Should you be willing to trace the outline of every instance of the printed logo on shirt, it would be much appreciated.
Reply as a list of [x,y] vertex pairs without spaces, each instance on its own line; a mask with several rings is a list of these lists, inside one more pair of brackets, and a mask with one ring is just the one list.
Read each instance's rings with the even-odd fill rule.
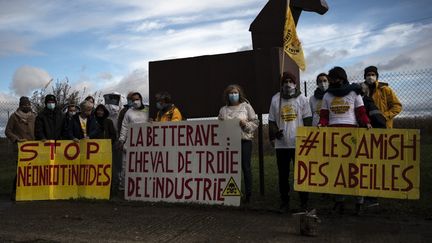
[[288,104],[289,105],[284,105],[282,108],[282,112],[281,117],[285,122],[294,121],[297,117],[297,115],[292,105]]
[[336,114],[341,114],[345,113],[350,109],[350,105],[342,98],[344,97],[335,97],[332,101],[330,107],[331,112],[335,113]]

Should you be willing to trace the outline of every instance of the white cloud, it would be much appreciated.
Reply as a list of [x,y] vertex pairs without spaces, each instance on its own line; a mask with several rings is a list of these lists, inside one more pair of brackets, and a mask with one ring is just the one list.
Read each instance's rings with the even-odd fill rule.
[[44,70],[39,68],[28,66],[22,66],[15,71],[12,82],[10,87],[16,95],[21,96],[25,95],[26,96],[30,95],[33,90],[40,89],[46,86],[51,79],[51,76]]
[[137,69],[133,71],[118,81],[117,82],[113,81],[106,83],[106,87],[101,90],[102,94],[110,92],[118,92],[124,95],[132,91],[136,92],[140,92],[143,97],[143,101],[148,101],[149,90],[148,79],[147,69],[141,68],[142,69]]

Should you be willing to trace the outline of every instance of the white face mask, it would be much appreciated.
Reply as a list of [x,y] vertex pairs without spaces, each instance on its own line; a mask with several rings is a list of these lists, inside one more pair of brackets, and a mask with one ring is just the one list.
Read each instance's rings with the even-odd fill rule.
[[74,116],[76,113],[77,112],[68,112],[69,116]]
[[137,109],[138,108],[141,106],[141,100],[136,100],[134,101],[133,102],[133,107]]
[[376,76],[367,76],[366,79],[366,83],[371,84],[375,82],[376,82]]
[[320,82],[318,86],[322,91],[326,91],[328,89],[329,85],[329,83],[327,82],[321,82],[321,84]]

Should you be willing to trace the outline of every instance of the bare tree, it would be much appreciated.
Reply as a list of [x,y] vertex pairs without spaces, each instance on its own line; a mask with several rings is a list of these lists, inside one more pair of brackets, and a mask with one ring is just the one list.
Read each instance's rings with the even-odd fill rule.
[[[77,104],[79,100],[79,91],[74,90],[72,91],[67,77],[61,81],[57,80],[55,84],[52,87],[52,93],[56,97],[57,101],[57,106],[61,109],[68,104]],[[33,106],[36,112],[41,111],[45,107],[44,100],[46,95],[49,94],[46,90],[47,86],[46,87],[34,91],[30,99]]]

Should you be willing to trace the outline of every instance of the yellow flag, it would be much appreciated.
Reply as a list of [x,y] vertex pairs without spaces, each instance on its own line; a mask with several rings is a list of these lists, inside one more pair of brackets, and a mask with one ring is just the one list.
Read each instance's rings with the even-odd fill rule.
[[292,60],[294,60],[301,70],[304,71],[306,66],[303,51],[300,40],[298,38],[294,21],[289,5],[287,5],[287,9],[285,22],[284,29],[284,51],[289,55]]

